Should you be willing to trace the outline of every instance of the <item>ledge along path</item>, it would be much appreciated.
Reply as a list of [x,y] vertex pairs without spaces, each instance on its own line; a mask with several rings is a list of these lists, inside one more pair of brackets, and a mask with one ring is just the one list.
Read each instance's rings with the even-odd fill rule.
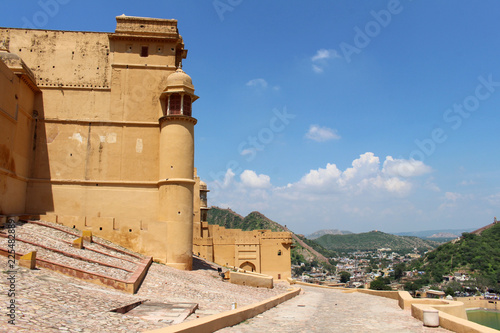
[[304,291],[304,293],[261,314],[240,324],[217,331],[221,333],[295,332],[299,333],[308,332],[357,332],[391,332],[396,333],[409,332],[438,333],[451,331],[440,328],[432,328],[424,327],[422,322],[412,317],[409,311],[401,310],[396,301],[381,297],[358,293],[344,293],[338,290],[305,286],[300,286]]

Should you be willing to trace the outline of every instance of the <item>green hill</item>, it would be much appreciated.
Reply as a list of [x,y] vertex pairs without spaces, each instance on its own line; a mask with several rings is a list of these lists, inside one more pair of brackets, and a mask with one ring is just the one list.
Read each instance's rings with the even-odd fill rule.
[[441,281],[443,275],[459,271],[467,272],[475,276],[477,281],[493,289],[500,290],[500,223],[496,223],[477,232],[471,233],[463,233],[462,237],[456,241],[443,244],[433,251],[428,253],[422,258],[412,264],[412,268],[423,270],[436,282]]
[[231,229],[254,230],[265,229],[269,229],[273,231],[287,231],[284,227],[268,218],[262,214],[256,211],[252,212],[245,217],[243,217],[230,209],[224,209],[213,206],[208,212],[207,219],[209,224],[214,225],[219,225]]
[[324,235],[314,240],[328,250],[340,252],[365,251],[372,251],[383,248],[390,248],[393,252],[406,251],[410,251],[416,248],[420,251],[424,251],[433,249],[439,245],[438,243],[431,241],[421,239],[417,237],[405,236],[398,236],[377,231],[364,233],[343,235]]

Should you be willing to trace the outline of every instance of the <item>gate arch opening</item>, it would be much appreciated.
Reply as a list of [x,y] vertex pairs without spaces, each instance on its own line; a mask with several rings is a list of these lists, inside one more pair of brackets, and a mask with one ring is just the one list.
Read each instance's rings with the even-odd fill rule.
[[246,261],[240,265],[240,268],[247,271],[255,272],[256,267],[255,266],[253,263]]

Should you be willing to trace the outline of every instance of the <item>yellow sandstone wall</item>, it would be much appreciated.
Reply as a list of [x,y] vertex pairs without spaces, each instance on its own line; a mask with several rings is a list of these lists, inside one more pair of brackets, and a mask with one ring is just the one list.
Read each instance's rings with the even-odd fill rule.
[[456,297],[458,298],[453,298],[457,301],[464,303],[466,309],[475,308],[483,308],[495,310],[499,310],[500,308],[500,301],[498,300],[489,299],[485,299],[481,297]]
[[[186,55],[182,39],[178,32],[176,20],[149,19],[118,16],[116,33],[56,31],[0,28],[0,45],[11,54],[18,54],[33,72],[34,90],[18,79],[10,83],[13,73],[1,62],[0,114],[2,134],[0,145],[0,175],[2,182],[0,208],[2,214],[28,213],[72,227],[92,230],[95,234],[140,252],[150,255],[163,262],[177,262],[180,255],[183,268],[190,268],[192,242],[194,129],[195,118],[186,129],[183,124],[170,126],[169,130],[163,132],[159,122],[165,111],[160,97],[167,86],[167,80]],[[187,191],[179,191],[176,183],[163,186],[165,170],[160,170],[161,164],[168,165],[191,166],[187,174],[181,176],[190,179]],[[192,146],[177,150],[175,135],[187,132]],[[161,132],[175,141],[169,146],[160,148]],[[181,210],[183,215],[182,227],[173,222],[172,216]],[[168,209],[164,209],[165,192],[171,192]],[[34,110],[38,115],[36,122],[30,117]],[[179,246],[184,247],[182,253],[178,253]],[[17,95],[19,102],[12,100]],[[160,164],[160,155],[165,160]]]
[[[201,226],[204,223],[208,230],[207,237],[199,236],[194,238],[193,245],[193,252],[205,258],[213,254],[213,261],[221,265],[241,268],[245,270],[272,276],[274,279],[285,280],[291,277],[291,256],[290,251],[292,242],[290,233],[286,232],[273,232],[269,230],[263,230],[245,231],[238,229],[229,229],[216,225],[208,225],[209,222],[201,222]],[[195,227],[194,235],[199,235],[203,233]]]
[[261,273],[272,275],[276,279],[286,279],[291,277],[291,246],[292,242],[290,233],[286,232],[275,232],[267,231],[261,239],[261,253],[266,253],[266,256],[261,256],[261,266],[262,264]]

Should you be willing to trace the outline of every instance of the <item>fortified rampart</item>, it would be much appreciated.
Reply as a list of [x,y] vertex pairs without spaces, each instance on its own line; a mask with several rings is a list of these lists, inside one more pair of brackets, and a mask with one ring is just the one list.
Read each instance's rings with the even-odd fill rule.
[[[196,98],[191,80],[178,66],[187,53],[177,29],[177,21],[119,16],[115,33],[55,31],[1,28],[2,59],[16,58],[34,73],[31,77],[26,73],[24,84],[14,85],[8,77],[2,77],[1,106],[5,134],[1,142],[6,155],[2,168],[3,185],[2,196],[11,200],[1,200],[1,214],[27,213],[80,229],[90,229],[96,234],[178,268],[191,269],[194,183],[194,126],[197,120],[191,116],[191,104]],[[4,60],[2,71],[22,79],[22,74],[16,74],[15,69]]]
[[196,176],[194,165],[194,127],[198,121],[192,115],[192,103],[197,100],[191,78],[181,70],[181,62],[188,55],[175,20],[121,16],[116,18],[117,24],[115,33],[62,31],[0,28],[0,215],[28,215],[83,230],[91,230],[94,234],[146,255],[153,256],[156,260],[181,269],[191,269],[193,248],[208,259],[273,275],[277,278],[287,278],[290,273],[289,236],[268,232],[247,232],[216,229],[206,223],[208,187]]
[[208,225],[208,222],[201,222],[198,228],[196,222],[194,230],[193,251],[202,257],[222,265],[241,268],[247,271],[270,275],[275,279],[286,279],[291,277],[291,251],[292,240],[290,232],[273,232],[269,230],[261,230],[245,231],[237,229],[227,229],[224,227],[216,225]]

